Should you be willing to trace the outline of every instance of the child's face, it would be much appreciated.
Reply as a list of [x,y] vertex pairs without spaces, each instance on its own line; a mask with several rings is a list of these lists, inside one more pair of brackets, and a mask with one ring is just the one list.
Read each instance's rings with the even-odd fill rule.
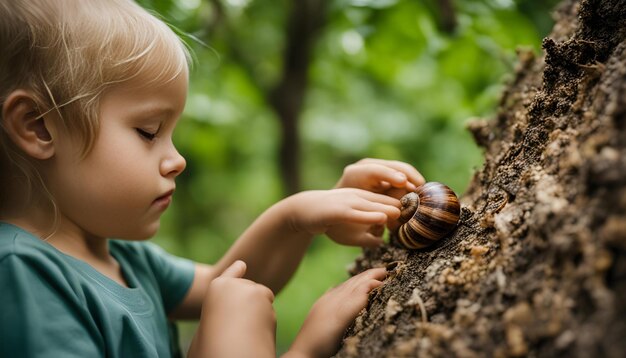
[[69,139],[58,141],[50,175],[52,193],[56,199],[61,214],[66,221],[84,234],[99,237],[113,237],[125,239],[146,239],[155,234],[159,226],[160,217],[171,201],[171,194],[175,186],[175,178],[185,169],[185,160],[177,151],[172,142],[172,133],[183,110],[187,92],[187,75],[185,72],[169,83],[138,89],[125,85],[118,86],[103,94],[100,104],[100,128],[93,148],[85,158],[81,159],[75,142]]

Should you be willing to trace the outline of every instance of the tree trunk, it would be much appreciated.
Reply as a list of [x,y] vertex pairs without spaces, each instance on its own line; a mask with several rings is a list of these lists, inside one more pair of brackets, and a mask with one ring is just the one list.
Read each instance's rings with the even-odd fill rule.
[[299,118],[308,86],[308,72],[312,58],[311,56],[318,33],[326,20],[326,0],[293,0],[286,31],[287,36],[283,59],[283,65],[282,78],[270,94],[269,103],[278,116],[281,124],[281,140],[279,152],[279,159],[281,175],[287,195],[294,194],[300,190],[300,170],[299,165],[301,154],[299,128]]
[[557,22],[552,33],[543,43],[545,55],[537,59],[531,52],[520,52],[516,76],[503,95],[497,117],[490,121],[476,121],[469,126],[478,144],[485,148],[486,164],[474,177],[462,200],[461,221],[456,231],[433,248],[410,252],[397,247],[395,238],[385,247],[365,251],[355,264],[353,274],[370,267],[387,265],[390,272],[386,283],[370,295],[369,304],[348,331],[338,357],[445,357],[524,356],[625,357],[626,351],[626,0],[565,0],[555,12]]

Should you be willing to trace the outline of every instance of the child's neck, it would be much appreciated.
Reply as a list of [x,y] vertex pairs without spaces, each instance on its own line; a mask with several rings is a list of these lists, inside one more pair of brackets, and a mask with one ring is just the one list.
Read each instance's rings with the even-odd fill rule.
[[22,228],[30,232],[65,254],[86,262],[104,275],[124,286],[127,286],[119,265],[115,258],[111,255],[109,250],[108,239],[91,235],[64,217],[59,217],[56,224],[46,215],[42,214],[42,210],[36,210],[32,209],[28,214],[2,218],[2,220]]

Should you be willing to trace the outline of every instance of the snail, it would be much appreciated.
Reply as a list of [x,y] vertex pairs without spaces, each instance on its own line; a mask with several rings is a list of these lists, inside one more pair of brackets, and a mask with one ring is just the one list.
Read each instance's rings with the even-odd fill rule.
[[456,226],[459,220],[460,214],[460,205],[457,197],[452,189],[445,185],[437,182],[429,182],[417,188],[415,192],[410,192],[401,198],[401,204],[402,206],[400,219],[402,223],[398,231],[399,242],[405,247],[409,249],[421,249],[433,244],[451,232]]

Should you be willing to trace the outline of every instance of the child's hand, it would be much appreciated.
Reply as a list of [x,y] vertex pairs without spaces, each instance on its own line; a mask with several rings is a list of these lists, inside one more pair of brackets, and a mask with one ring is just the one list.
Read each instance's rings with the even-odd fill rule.
[[[342,176],[336,186],[337,188],[346,187],[353,187],[387,195],[399,199],[404,195],[415,190],[425,183],[424,177],[411,165],[403,162],[368,158],[359,161],[346,167]],[[363,231],[377,233],[381,236],[384,230],[383,226],[360,227],[359,229],[362,233]],[[387,227],[394,231],[399,226],[399,222],[392,219],[387,222]],[[339,237],[344,235],[337,232],[334,236]]]
[[275,296],[270,289],[260,284],[242,278],[246,271],[246,264],[242,261],[236,261],[219,276],[210,283],[205,296],[199,328],[192,342],[189,352],[189,357],[275,357],[275,334],[276,322],[275,315],[272,305]]
[[302,327],[290,349],[284,357],[330,357],[337,351],[344,333],[348,327],[354,320],[358,314],[367,304],[369,292],[373,289],[381,285],[386,275],[386,271],[383,267],[365,271],[349,279],[340,285],[328,291],[314,304]]
[[335,187],[340,188],[349,187],[362,189],[392,196],[398,199],[408,192],[414,190],[425,183],[423,176],[411,165],[403,162],[368,158],[359,161],[346,167],[341,178]]
[[291,216],[293,228],[297,231],[303,231],[313,235],[318,234],[326,234],[332,239],[341,244],[356,246],[376,246],[382,244],[381,233],[373,233],[368,229],[373,226],[382,226],[389,220],[399,219],[400,213],[400,201],[392,197],[358,189],[344,188],[324,191],[308,191],[297,194],[289,198],[290,203],[289,212]]

